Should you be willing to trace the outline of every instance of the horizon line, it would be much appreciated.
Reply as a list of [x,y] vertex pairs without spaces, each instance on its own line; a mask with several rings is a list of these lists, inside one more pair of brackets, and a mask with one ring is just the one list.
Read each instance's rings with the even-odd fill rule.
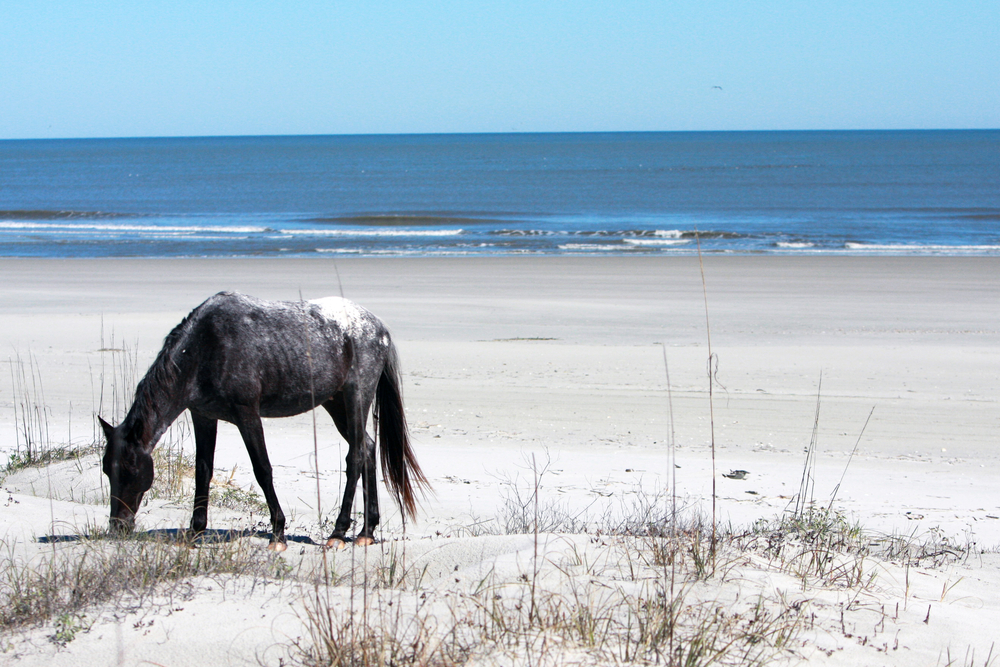
[[578,135],[672,134],[744,134],[767,133],[885,133],[948,132],[1000,132],[999,128],[902,128],[804,129],[680,130],[641,130],[529,131],[435,132],[403,132],[309,133],[265,134],[193,134],[80,136],[72,137],[0,137],[0,142],[31,141],[92,141],[115,140],[207,139],[276,138],[358,137],[503,136]]

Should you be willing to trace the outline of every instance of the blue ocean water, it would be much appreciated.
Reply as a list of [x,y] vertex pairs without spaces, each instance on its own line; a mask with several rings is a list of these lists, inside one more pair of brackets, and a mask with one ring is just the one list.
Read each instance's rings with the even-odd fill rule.
[[1000,255],[1000,131],[823,131],[777,132],[325,136],[0,141],[0,257],[90,257],[557,254],[671,254],[704,253]]

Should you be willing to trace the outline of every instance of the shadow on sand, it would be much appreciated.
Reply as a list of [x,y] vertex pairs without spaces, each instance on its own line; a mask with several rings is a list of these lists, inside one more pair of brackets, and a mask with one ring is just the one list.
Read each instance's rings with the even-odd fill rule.
[[[271,533],[266,531],[209,529],[192,539],[187,530],[183,529],[155,529],[146,531],[137,531],[128,539],[147,539],[160,542],[189,546],[205,545],[226,543],[249,537],[263,538],[270,541]],[[68,543],[98,540],[118,539],[111,536],[105,531],[100,531],[89,534],[51,535],[39,537],[37,541],[44,544],[59,543]],[[322,546],[308,536],[296,535],[286,535],[287,542],[318,546]]]

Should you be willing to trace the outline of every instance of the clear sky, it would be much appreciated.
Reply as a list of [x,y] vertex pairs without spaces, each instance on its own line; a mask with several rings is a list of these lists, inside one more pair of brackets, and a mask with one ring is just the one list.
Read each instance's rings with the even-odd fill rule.
[[1000,0],[915,0],[639,1],[407,2],[164,1],[0,0],[0,138],[372,133],[790,129],[1000,128]]

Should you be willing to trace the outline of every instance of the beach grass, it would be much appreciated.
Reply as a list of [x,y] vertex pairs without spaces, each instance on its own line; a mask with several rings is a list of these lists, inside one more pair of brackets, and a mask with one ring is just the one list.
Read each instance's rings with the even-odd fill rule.
[[[0,564],[0,629],[6,634],[32,627],[47,627],[51,641],[65,646],[104,618],[192,594],[198,580],[277,583],[298,608],[304,634],[284,647],[289,665],[455,665],[468,663],[545,664],[576,656],[583,664],[756,665],[798,661],[804,636],[817,624],[814,597],[821,591],[846,591],[851,601],[875,590],[886,567],[939,567],[969,558],[975,545],[952,543],[938,535],[885,536],[870,531],[842,513],[813,505],[801,512],[790,511],[742,529],[709,525],[710,519],[694,510],[674,511],[670,494],[639,495],[614,522],[575,516],[572,526],[584,526],[583,532],[542,532],[541,526],[564,527],[548,507],[543,478],[546,463],[535,458],[531,488],[508,492],[488,534],[450,539],[474,540],[514,534],[504,517],[530,515],[524,534],[536,545],[517,576],[490,571],[476,579],[449,584],[428,572],[427,562],[408,553],[406,538],[342,555],[333,568],[324,551],[312,546],[304,558],[272,554],[248,531],[232,531],[228,538],[192,547],[182,534],[159,531],[114,540],[95,526],[83,526],[76,538],[54,542],[28,559],[17,555],[11,544]],[[788,576],[800,585],[793,591],[747,585],[744,580],[754,572]]]
[[[764,665],[789,649],[808,619],[806,600],[770,598],[763,594],[731,603],[706,596],[711,533],[700,526],[698,534],[678,531],[680,542],[664,536],[601,535],[602,552],[594,561],[574,547],[556,554],[548,548],[543,556],[534,556],[519,577],[505,578],[492,572],[467,586],[442,591],[438,585],[419,585],[424,574],[413,570],[394,579],[401,585],[385,586],[384,564],[353,584],[367,588],[366,604],[351,605],[346,596],[319,587],[304,595],[308,639],[294,645],[293,660],[302,665],[387,665],[410,664],[449,665],[484,661],[488,664],[545,664],[575,654],[586,664],[647,664],[655,662],[671,665]],[[735,555],[722,553],[729,542],[720,541],[720,561]],[[399,547],[389,561],[398,569]],[[677,583],[670,580],[670,565],[676,566]],[[352,582],[342,576],[338,585],[350,586]],[[560,538],[545,534],[546,541]]]
[[245,540],[226,540],[194,549],[182,537],[160,534],[138,534],[124,538],[110,538],[105,530],[90,526],[82,529],[75,539],[63,541],[51,538],[52,548],[28,559],[14,556],[12,544],[3,544],[8,553],[0,561],[0,629],[8,631],[55,621],[57,627],[73,618],[96,618],[105,608],[124,610],[143,606],[153,594],[169,596],[180,591],[193,578],[230,576],[279,579],[285,574],[285,566],[268,552]]

